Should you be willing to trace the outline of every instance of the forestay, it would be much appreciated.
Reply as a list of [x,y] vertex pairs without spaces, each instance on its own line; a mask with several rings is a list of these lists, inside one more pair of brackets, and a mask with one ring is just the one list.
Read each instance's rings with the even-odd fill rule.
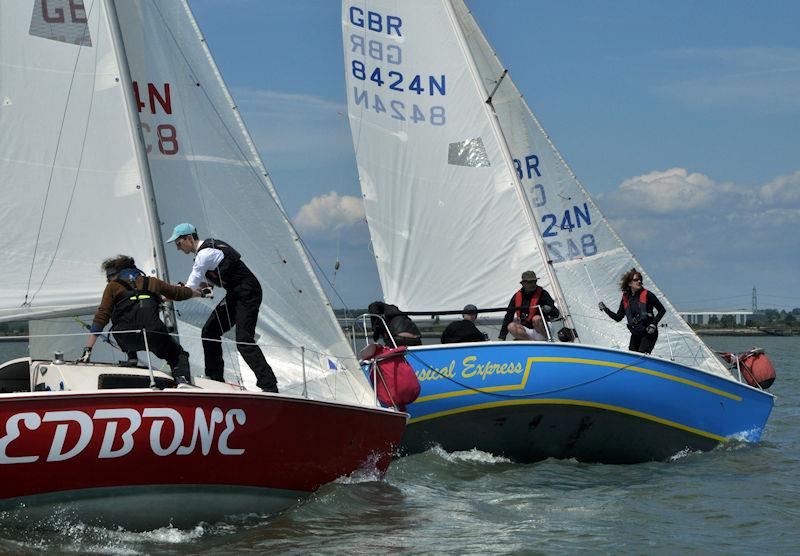
[[[6,318],[24,318],[34,312],[51,315],[56,308],[96,307],[106,281],[99,271],[100,260],[118,253],[130,253],[145,272],[185,281],[193,260],[168,245],[166,263],[157,260],[158,247],[178,222],[193,222],[202,236],[223,239],[235,246],[262,284],[264,293],[256,335],[277,375],[283,393],[301,393],[304,367],[310,396],[370,403],[371,393],[246,130],[185,1],[86,1],[81,9],[69,10],[74,1],[31,1],[2,3],[0,99],[3,129],[13,130],[0,138],[3,185],[13,192],[14,205],[3,207],[3,227],[12,239],[13,287],[0,293],[0,309]],[[177,303],[181,343],[190,351],[193,374],[203,374],[199,328],[225,292],[217,290],[215,299]],[[239,368],[239,356],[230,342],[225,349],[226,370]],[[146,177],[153,186],[154,203],[146,199]],[[157,210],[159,226],[153,229],[151,214]],[[244,364],[245,383],[255,381]],[[138,162],[137,147],[147,154]],[[228,380],[237,380],[236,372],[225,375]],[[33,27],[43,17],[49,24]]]
[[[462,0],[358,2],[344,1],[343,20],[349,111],[368,219],[385,297],[407,309],[455,309],[469,302],[484,307],[506,305],[522,270],[533,268],[542,279],[546,262],[551,261],[558,283],[539,282],[567,303],[564,311],[571,319],[582,343],[626,349],[629,335],[623,323],[615,323],[596,308],[601,299],[615,311],[620,298],[619,279],[633,265],[642,270],[646,284],[663,302],[668,312],[654,354],[729,377],[727,370],[686,324],[615,233],[549,139],[500,62]],[[544,254],[533,240],[534,233],[541,236]],[[507,144],[511,160],[502,152],[498,140]]]

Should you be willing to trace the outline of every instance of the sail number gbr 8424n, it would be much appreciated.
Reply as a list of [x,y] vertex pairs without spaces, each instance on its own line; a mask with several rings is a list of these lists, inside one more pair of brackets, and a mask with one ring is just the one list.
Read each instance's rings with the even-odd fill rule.
[[357,6],[349,6],[347,19],[354,30],[346,39],[351,58],[350,71],[354,80],[364,82],[364,86],[353,85],[352,92],[355,105],[402,122],[408,121],[415,124],[446,125],[446,111],[444,106],[432,104],[422,101],[446,95],[446,77],[444,73],[423,75],[418,73],[404,71],[404,53],[397,38],[403,37],[403,21],[399,16],[382,14],[374,11],[367,11]]

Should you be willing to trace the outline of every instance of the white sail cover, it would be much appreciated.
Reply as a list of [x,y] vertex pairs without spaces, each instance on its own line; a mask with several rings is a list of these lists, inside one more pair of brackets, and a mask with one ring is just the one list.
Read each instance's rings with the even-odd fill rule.
[[[4,199],[1,224],[7,244],[4,288],[0,289],[0,319],[75,313],[96,307],[106,282],[98,267],[102,259],[119,253],[132,254],[143,271],[185,281],[193,260],[168,245],[166,265],[157,259],[159,245],[177,223],[192,222],[203,236],[222,239],[235,246],[264,289],[256,336],[275,372],[282,392],[372,404],[373,396],[283,209],[185,1],[177,0],[90,0],[19,0],[0,4],[0,169]],[[177,302],[182,345],[190,352],[193,374],[204,373],[199,329],[225,291],[217,291],[215,300]],[[230,341],[225,346],[226,379],[251,384],[254,378]],[[147,200],[148,183],[152,185],[155,202]],[[157,212],[159,228],[148,215]]]
[[[547,136],[492,49],[462,0],[368,2],[344,1],[345,56],[351,121],[368,216],[386,298],[416,309],[455,309],[468,302],[484,307],[507,303],[520,272],[530,266],[542,277],[541,268],[550,260],[558,284],[540,284],[567,303],[561,310],[570,317],[582,343],[625,349],[630,335],[623,323],[616,323],[597,309],[600,300],[616,311],[620,298],[619,279],[634,266],[642,272],[647,288],[658,296],[667,310],[654,354],[728,377],[728,371],[682,319],[618,237]],[[521,195],[506,195],[509,206],[487,196],[497,193],[476,183],[477,195],[464,175],[449,180],[454,160],[441,155],[451,133],[466,121],[481,119],[487,124],[482,135],[472,135],[485,145],[491,141],[491,114],[486,110],[488,97],[510,154],[517,181],[511,189]],[[387,140],[406,130],[391,115],[367,110],[364,102],[357,102],[359,86],[384,97],[386,106],[408,94],[397,92],[355,73],[360,63],[372,67],[388,67],[404,75],[446,75],[447,93],[433,97],[448,117],[439,127],[416,125],[407,142]],[[389,42],[376,31],[382,19],[386,28],[387,15],[400,19],[401,36],[395,41],[402,50],[402,62],[392,67],[370,55],[380,49],[367,46],[361,55],[356,31],[367,41]],[[436,220],[429,224],[446,239],[437,244],[398,239],[398,226],[427,217],[434,211]],[[388,235],[396,251],[390,261],[382,261],[380,246]],[[418,282],[407,275],[418,272],[438,279],[424,283],[425,292],[414,289]],[[364,27],[354,27],[350,10],[364,15]],[[529,237],[540,233],[546,252],[542,253]],[[521,217],[523,204],[534,214],[535,223]],[[501,158],[491,166],[506,170],[510,162]],[[462,287],[475,278],[482,281],[481,286]],[[507,247],[489,240],[512,240]],[[525,256],[538,262],[520,266]],[[371,201],[382,204],[370,210]],[[458,205],[454,212],[444,207]],[[469,66],[476,72],[466,76]],[[402,174],[391,167],[402,166]],[[452,78],[464,74],[461,82]],[[438,208],[424,205],[438,202]]]
[[97,306],[106,281],[99,267],[102,260],[120,253],[131,254],[143,269],[155,269],[142,182],[134,151],[135,132],[126,111],[125,94],[102,1],[72,2],[62,1],[18,0],[0,4],[0,194],[0,237],[4,238],[3,285],[0,289],[0,320],[22,320],[36,315],[75,314]]

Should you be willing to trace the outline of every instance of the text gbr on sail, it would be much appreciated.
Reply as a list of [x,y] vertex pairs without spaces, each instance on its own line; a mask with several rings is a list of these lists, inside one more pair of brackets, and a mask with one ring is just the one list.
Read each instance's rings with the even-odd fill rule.
[[382,33],[389,35],[395,34],[398,36],[402,36],[400,29],[402,25],[402,20],[399,16],[387,15],[385,16],[377,12],[369,11],[365,14],[363,9],[356,6],[351,6],[349,10],[349,17],[350,23],[356,27],[363,28],[373,32]]

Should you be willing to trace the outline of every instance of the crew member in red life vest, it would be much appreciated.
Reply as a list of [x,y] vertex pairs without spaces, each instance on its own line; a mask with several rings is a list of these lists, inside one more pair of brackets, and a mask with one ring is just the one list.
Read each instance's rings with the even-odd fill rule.
[[642,275],[633,267],[622,276],[620,283],[620,287],[623,292],[619,307],[616,313],[611,312],[603,302],[599,302],[599,308],[618,323],[623,317],[627,318],[627,326],[631,333],[629,350],[644,353],[650,354],[658,338],[658,324],[665,313],[665,308],[653,293],[643,288]]
[[521,282],[522,288],[512,296],[499,335],[499,340],[505,340],[509,332],[516,340],[533,340],[542,341],[547,340],[546,325],[542,318],[542,312],[548,321],[558,318],[559,313],[550,294],[545,290],[537,285],[537,277],[535,272],[529,270],[522,273]]
[[237,347],[242,357],[255,374],[257,380],[256,385],[264,392],[278,392],[276,377],[258,345],[255,344],[255,329],[262,298],[262,289],[257,278],[241,259],[241,255],[225,241],[211,238],[201,241],[194,225],[183,222],[175,227],[172,235],[166,242],[175,242],[176,248],[186,254],[195,254],[194,265],[185,286],[196,289],[206,285],[205,280],[226,290],[226,296],[215,308],[204,325],[201,333],[205,359],[205,373],[208,378],[219,381],[224,381],[224,364],[220,339],[223,334],[235,326]]

